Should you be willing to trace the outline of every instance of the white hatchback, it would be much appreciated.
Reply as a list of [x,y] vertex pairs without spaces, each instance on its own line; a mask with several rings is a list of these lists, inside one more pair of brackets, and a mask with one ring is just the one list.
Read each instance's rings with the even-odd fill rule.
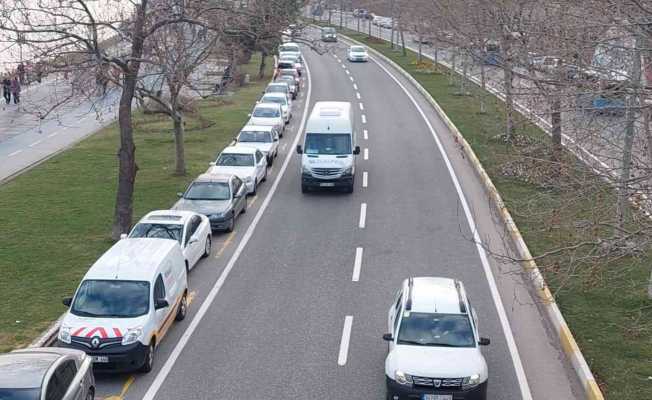
[[285,121],[283,117],[283,112],[280,104],[274,103],[257,103],[252,112],[249,116],[250,118],[247,125],[253,125],[272,126],[277,128],[281,137],[283,136],[285,125]]
[[280,105],[282,111],[283,117],[285,124],[289,123],[292,117],[292,100],[287,96],[283,93],[265,93],[261,99],[260,99],[259,103],[275,103]]
[[180,244],[185,260],[187,270],[192,269],[201,258],[210,255],[212,233],[209,219],[204,215],[189,211],[171,210],[157,210],[149,213],[142,218],[132,229],[127,238],[156,238],[174,240]]
[[260,126],[246,125],[240,132],[236,138],[236,143],[239,145],[251,147],[258,149],[266,156],[268,165],[271,166],[274,160],[278,155],[279,134],[275,127],[267,126]]
[[219,155],[215,162],[210,163],[211,168],[207,172],[212,174],[235,175],[243,181],[244,181],[249,194],[255,195],[259,184],[267,179],[267,160],[263,153],[259,150],[253,147],[237,145],[225,148]]

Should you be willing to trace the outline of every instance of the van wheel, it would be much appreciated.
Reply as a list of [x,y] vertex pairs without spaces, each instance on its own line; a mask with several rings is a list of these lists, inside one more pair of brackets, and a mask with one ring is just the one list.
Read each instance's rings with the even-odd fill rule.
[[154,360],[155,344],[153,340],[148,347],[147,351],[146,351],[144,364],[141,366],[140,371],[146,373],[151,372],[152,368],[153,370]]
[[351,186],[346,187],[345,192],[349,194],[353,193],[354,191],[354,184],[349,185]]
[[310,188],[306,185],[302,184],[301,186],[301,190],[304,194],[309,192],[310,190]]
[[205,244],[205,248],[202,258],[205,258],[209,256],[211,251],[212,244],[211,237],[209,234],[206,238]]
[[175,318],[176,321],[180,321],[184,320],[187,314],[187,296],[188,295],[184,294],[180,302],[178,310],[176,315]]

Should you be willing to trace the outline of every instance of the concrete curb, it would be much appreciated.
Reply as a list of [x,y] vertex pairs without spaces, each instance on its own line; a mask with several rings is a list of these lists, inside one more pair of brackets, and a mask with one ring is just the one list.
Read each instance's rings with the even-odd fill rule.
[[582,384],[588,400],[604,400],[604,397],[590,369],[550,291],[524,240],[509,211],[505,205],[500,194],[469,144],[432,96],[421,84],[399,65],[378,51],[340,33],[342,37],[351,42],[367,47],[369,51],[393,67],[416,88],[433,107],[453,134],[481,181],[499,214],[501,219],[510,235],[519,258],[522,260],[521,265],[528,274],[545,311],[545,314],[556,331],[561,347],[571,362],[576,373]]

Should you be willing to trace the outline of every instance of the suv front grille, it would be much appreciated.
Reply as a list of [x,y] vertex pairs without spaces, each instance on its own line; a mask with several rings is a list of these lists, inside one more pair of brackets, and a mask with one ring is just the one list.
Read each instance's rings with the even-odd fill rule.
[[342,170],[338,168],[315,168],[312,170],[314,175],[319,176],[327,176],[325,177],[340,175],[342,172]]
[[413,376],[414,385],[419,386],[431,387],[440,388],[461,388],[463,380],[463,378],[434,378]]

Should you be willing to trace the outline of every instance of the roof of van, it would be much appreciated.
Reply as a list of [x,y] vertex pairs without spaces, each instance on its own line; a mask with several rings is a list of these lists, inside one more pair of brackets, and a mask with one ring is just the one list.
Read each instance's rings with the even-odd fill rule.
[[351,104],[347,102],[323,101],[315,103],[306,127],[306,132],[311,133],[351,133],[353,128],[351,118]]
[[174,249],[180,247],[176,241],[166,240],[161,240],[154,238],[128,238],[119,241],[107,251],[91,266],[84,279],[100,279],[104,280],[109,279],[144,281],[150,281],[156,277],[157,268],[153,268],[159,265]]

